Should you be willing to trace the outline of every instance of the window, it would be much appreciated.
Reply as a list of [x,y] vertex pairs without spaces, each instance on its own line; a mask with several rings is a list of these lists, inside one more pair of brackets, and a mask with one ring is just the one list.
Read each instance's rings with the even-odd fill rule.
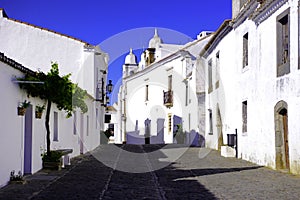
[[244,69],[247,65],[248,67],[248,42],[249,44],[248,39],[248,33],[246,33],[243,37],[243,67]]
[[245,102],[242,102],[242,121],[243,119],[242,128],[242,132],[245,133],[247,132],[247,101],[243,101]]
[[185,101],[185,105],[188,106],[189,90],[189,86],[188,81],[184,84],[186,84],[186,90]]
[[87,122],[86,122],[87,124],[86,129],[86,133],[88,137],[89,133],[89,116],[87,114]]
[[54,112],[54,124],[53,122],[54,128],[53,126],[54,130],[53,128],[54,132],[53,130],[54,134],[53,141],[58,141],[58,113],[56,112]]
[[213,110],[209,109],[209,134],[212,135],[213,135],[213,124],[212,111]]
[[98,111],[99,113],[98,108],[96,108],[96,120],[95,118],[96,130],[98,127],[98,120],[99,115]]
[[145,90],[145,101],[149,101],[149,85],[146,85]]
[[168,76],[168,91],[171,91],[172,89],[172,75]]
[[208,63],[208,93],[212,92],[213,88],[212,83],[212,61],[211,59]]
[[290,37],[289,28],[290,30],[289,14],[289,10],[287,10],[277,17],[277,77],[282,76],[289,73],[290,71],[289,59],[290,51],[289,43]]
[[109,114],[105,114],[105,122],[103,123],[110,123],[111,119],[111,115]]
[[219,54],[219,52],[217,52],[216,57],[216,80],[215,87],[216,89],[219,88],[219,72],[220,68],[219,70],[220,65]]
[[76,128],[77,124],[77,115],[76,110],[73,115],[73,134],[76,135],[77,133],[77,126]]

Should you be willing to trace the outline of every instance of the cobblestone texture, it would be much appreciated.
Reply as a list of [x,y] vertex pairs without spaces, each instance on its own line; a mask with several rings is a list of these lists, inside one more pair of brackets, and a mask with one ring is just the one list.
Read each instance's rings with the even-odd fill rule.
[[[80,156],[72,160],[72,165],[60,171],[47,171],[43,170],[33,175],[26,177],[27,183],[23,185],[10,184],[0,189],[0,199],[6,200],[15,199],[51,200],[58,199],[102,199],[106,200],[113,199],[143,199],[151,200],[158,199],[162,200],[167,199],[259,199],[300,199],[300,177],[289,174],[276,171],[241,160],[233,158],[226,158],[220,157],[220,152],[201,148],[189,148],[184,155],[174,162],[170,163],[164,163],[169,165],[168,166],[155,171],[150,170],[163,162],[161,158],[166,158],[162,151],[158,150],[163,146],[155,145],[126,145],[120,146],[116,152],[111,150],[112,145],[102,145],[96,149],[93,153]],[[129,168],[140,170],[148,168],[150,172],[144,173],[131,173],[119,171],[125,164]],[[127,152],[138,153],[143,155],[139,160],[135,160],[129,157]],[[95,157],[101,158],[112,167],[109,167],[98,161]],[[179,145],[170,145],[166,148],[172,149],[181,148]],[[156,151],[160,153],[154,154],[141,154],[147,152],[153,152]]]

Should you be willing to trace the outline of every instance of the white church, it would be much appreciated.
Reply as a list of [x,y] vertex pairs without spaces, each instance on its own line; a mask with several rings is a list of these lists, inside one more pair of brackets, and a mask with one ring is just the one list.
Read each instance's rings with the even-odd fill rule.
[[[204,115],[199,115],[198,104],[198,100],[199,96],[204,94],[204,72],[198,72],[198,67],[201,63],[198,55],[203,47],[208,42],[210,32],[202,33],[202,37],[185,45],[168,44],[164,44],[158,33],[156,28],[153,38],[150,39],[148,48],[141,54],[140,62],[138,64],[136,56],[131,49],[125,60],[123,67],[123,82],[119,92],[119,99],[118,103],[119,109],[119,131],[115,132],[115,143],[140,144],[157,144],[180,143],[175,139],[175,135],[180,131],[179,126],[184,137],[184,143],[199,145],[198,140],[200,134],[204,135],[204,130],[202,124],[204,124]],[[203,113],[204,105],[203,101],[201,109]]]

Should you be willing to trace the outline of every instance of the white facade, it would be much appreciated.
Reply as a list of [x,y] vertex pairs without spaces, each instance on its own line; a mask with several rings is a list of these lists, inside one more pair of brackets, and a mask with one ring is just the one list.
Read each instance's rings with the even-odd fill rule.
[[[27,67],[33,71],[42,71],[47,73],[51,67],[51,62],[57,62],[59,66],[60,74],[63,75],[71,73],[71,79],[73,83],[78,83],[79,87],[88,91],[88,98],[85,100],[88,107],[88,113],[82,114],[79,109],[72,117],[67,119],[64,111],[60,111],[52,104],[50,117],[51,139],[51,149],[73,149],[73,153],[69,156],[73,157],[93,149],[100,144],[100,130],[104,130],[104,113],[105,109],[98,100],[102,100],[102,94],[106,92],[100,88],[105,88],[107,71],[108,55],[99,48],[77,39],[42,28],[27,24],[7,17],[4,10],[0,9],[0,51],[13,60]],[[33,110],[32,121],[32,151],[31,165],[31,169],[29,173],[33,173],[41,169],[41,153],[46,149],[45,113],[40,121],[34,118],[34,109],[37,104],[45,104],[43,100],[27,97],[26,93],[20,90],[18,85],[11,81],[16,77],[23,76],[22,72],[12,68],[5,64],[1,63],[1,91],[6,91],[6,95],[2,98],[2,102],[5,106],[6,111],[0,115],[2,119],[1,132],[2,144],[0,146],[1,151],[0,158],[7,161],[0,169],[0,186],[4,185],[9,179],[9,174],[12,170],[24,172],[24,139],[25,135],[24,124],[25,117],[21,117],[17,115],[16,111],[18,103],[28,99],[31,102]],[[54,113],[56,113],[58,124],[58,140],[53,142]]]
[[[216,149],[227,142],[227,134],[234,134],[236,128],[238,133],[238,157],[258,164],[268,166],[275,169],[286,169],[295,174],[300,174],[300,150],[299,146],[300,138],[299,112],[300,106],[300,96],[299,43],[299,1],[293,0],[278,0],[274,1],[262,1],[262,5],[255,1],[249,1],[231,22],[224,23],[202,53],[206,67],[207,82],[206,101],[207,118],[206,123],[206,146]],[[283,33],[283,24],[287,24],[287,50],[284,49],[286,58],[280,60],[282,44],[280,37]],[[289,70],[280,75],[282,68],[289,65]],[[209,68],[212,68],[211,77]],[[219,86],[215,87],[217,80]],[[212,115],[210,120],[210,110]]]
[[[119,135],[115,135],[115,142],[118,143],[126,142],[126,134],[133,134],[143,136],[156,136],[163,133],[163,139],[162,143],[174,143],[174,128],[176,124],[182,124],[183,131],[190,133],[190,132],[199,133],[198,119],[198,101],[196,91],[196,77],[199,61],[196,57],[208,40],[208,36],[187,44],[183,46],[167,44],[162,44],[162,40],[157,38],[158,35],[156,30],[154,37],[150,40],[148,49],[142,54],[142,58],[140,63],[125,63],[123,69],[128,69],[129,64],[133,73],[129,73],[125,70],[123,76],[123,83],[120,89],[118,106],[119,104],[121,129]],[[164,97],[173,96],[172,100],[164,100]],[[170,53],[166,53],[168,47]],[[132,51],[127,57],[132,55]]]

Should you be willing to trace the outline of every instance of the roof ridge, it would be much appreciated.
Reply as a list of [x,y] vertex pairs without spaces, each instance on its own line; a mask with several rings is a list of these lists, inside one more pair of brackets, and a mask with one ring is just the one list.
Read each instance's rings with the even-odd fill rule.
[[4,64],[5,63],[10,66],[22,72],[27,73],[33,75],[37,74],[36,73],[30,69],[26,67],[25,67],[21,64],[10,58],[6,56],[5,55],[4,53],[0,52],[0,62],[1,60]]
[[57,32],[53,30],[39,26],[26,22],[12,18],[8,17],[3,8],[0,8],[0,10],[2,10],[4,14],[4,17],[8,19],[9,20],[19,23],[27,25],[32,27],[35,28],[47,31],[48,32],[50,32],[61,36],[66,37],[70,39],[72,39],[80,42],[83,43],[88,46],[95,46],[87,42],[80,39],[76,38],[72,36],[67,35],[62,33]]

